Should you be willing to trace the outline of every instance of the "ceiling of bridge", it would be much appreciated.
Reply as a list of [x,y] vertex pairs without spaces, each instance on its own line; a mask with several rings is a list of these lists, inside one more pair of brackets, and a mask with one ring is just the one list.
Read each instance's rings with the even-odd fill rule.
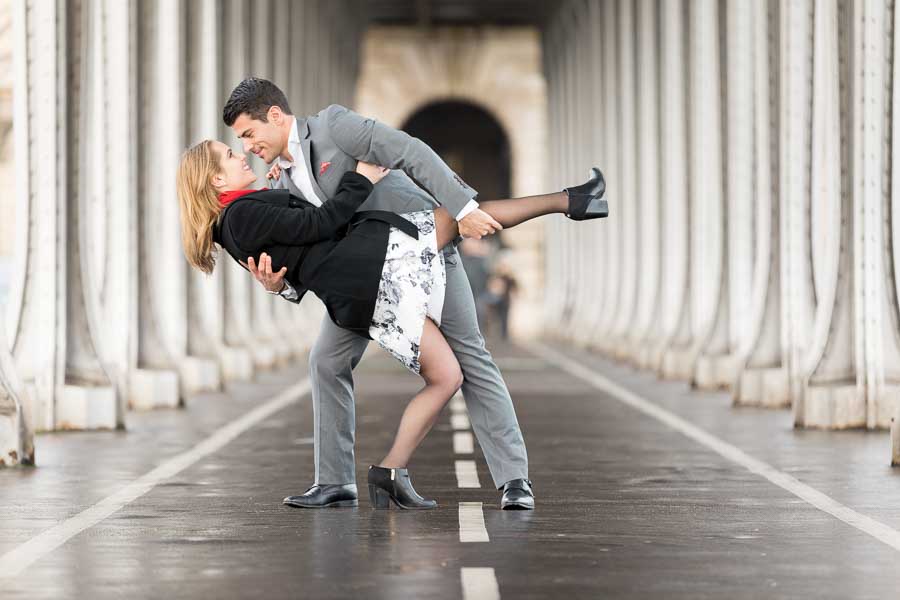
[[505,26],[542,25],[557,3],[544,0],[368,0],[364,3],[371,22],[383,25],[488,25]]

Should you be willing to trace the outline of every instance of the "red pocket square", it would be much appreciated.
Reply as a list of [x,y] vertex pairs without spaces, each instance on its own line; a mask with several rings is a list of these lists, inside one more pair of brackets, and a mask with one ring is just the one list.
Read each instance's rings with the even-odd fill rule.
[[322,162],[320,166],[319,172],[319,176],[323,175],[331,165],[331,163],[329,162]]

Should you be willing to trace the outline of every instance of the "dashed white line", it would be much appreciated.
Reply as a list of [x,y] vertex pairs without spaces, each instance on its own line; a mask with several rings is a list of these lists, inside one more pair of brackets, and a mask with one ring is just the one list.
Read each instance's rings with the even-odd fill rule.
[[453,449],[455,454],[472,454],[474,451],[474,441],[472,433],[467,431],[456,431],[453,435]]
[[466,543],[481,542],[489,542],[490,540],[485,526],[481,502],[459,502],[459,534],[460,542]]
[[542,344],[536,343],[532,345],[533,352],[555,366],[587,382],[608,394],[613,398],[663,423],[689,438],[793,494],[822,511],[873,537],[896,550],[900,550],[900,531],[843,505],[825,494],[768,464],[749,455],[737,447],[692,424],[673,413],[643,398],[603,376],[596,373],[558,352]]
[[451,399],[449,405],[451,412],[466,412],[466,407],[463,396],[457,392]]
[[478,476],[475,460],[455,460],[455,470],[457,479],[458,487],[462,489],[469,488],[480,488],[481,486]]
[[218,450],[261,421],[297,401],[310,391],[310,386],[308,378],[292,386],[267,402],[220,428],[190,449],[167,460],[154,469],[128,484],[118,491],[75,515],[45,530],[31,539],[0,556],[0,579],[15,577],[35,562],[81,532],[95,525],[131,502],[144,495],[161,482],[176,475],[205,457]]
[[457,430],[466,430],[470,429],[470,422],[467,414],[463,413],[455,413],[451,415],[451,423],[452,429]]
[[481,567],[473,568],[464,566],[461,570],[461,581],[464,600],[499,600],[500,597],[499,588],[493,568],[485,568]]

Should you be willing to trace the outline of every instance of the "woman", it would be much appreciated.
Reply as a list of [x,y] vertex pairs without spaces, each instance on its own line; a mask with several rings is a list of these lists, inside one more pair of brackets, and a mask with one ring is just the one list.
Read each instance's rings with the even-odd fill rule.
[[[425,381],[425,387],[407,404],[391,449],[381,462],[369,468],[368,485],[371,502],[377,508],[389,508],[391,501],[403,509],[435,508],[437,504],[416,494],[405,466],[418,445],[434,424],[445,404],[462,385],[461,367],[439,329],[445,277],[441,248],[458,236],[457,224],[444,208],[401,215],[380,211],[356,211],[389,170],[359,161],[356,170],[345,173],[334,197],[319,208],[284,190],[248,189],[257,179],[242,154],[235,153],[222,142],[206,140],[186,151],[178,168],[177,183],[185,256],[192,266],[208,274],[214,269],[217,243],[237,261],[266,252],[287,270],[285,277],[301,295],[310,289],[322,300],[334,324],[374,340]],[[604,181],[596,168],[589,183],[557,193],[516,199],[481,202],[479,207],[506,228],[544,214],[565,213],[575,221],[607,216]]]

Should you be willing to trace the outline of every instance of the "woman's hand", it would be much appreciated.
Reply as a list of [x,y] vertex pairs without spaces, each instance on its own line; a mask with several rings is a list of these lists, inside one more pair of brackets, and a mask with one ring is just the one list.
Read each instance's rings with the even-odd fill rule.
[[270,180],[277,181],[279,178],[281,173],[281,169],[278,163],[276,161],[267,173],[266,178]]
[[358,161],[356,172],[364,176],[371,181],[373,185],[378,183],[382,179],[390,172],[390,169],[362,161]]

